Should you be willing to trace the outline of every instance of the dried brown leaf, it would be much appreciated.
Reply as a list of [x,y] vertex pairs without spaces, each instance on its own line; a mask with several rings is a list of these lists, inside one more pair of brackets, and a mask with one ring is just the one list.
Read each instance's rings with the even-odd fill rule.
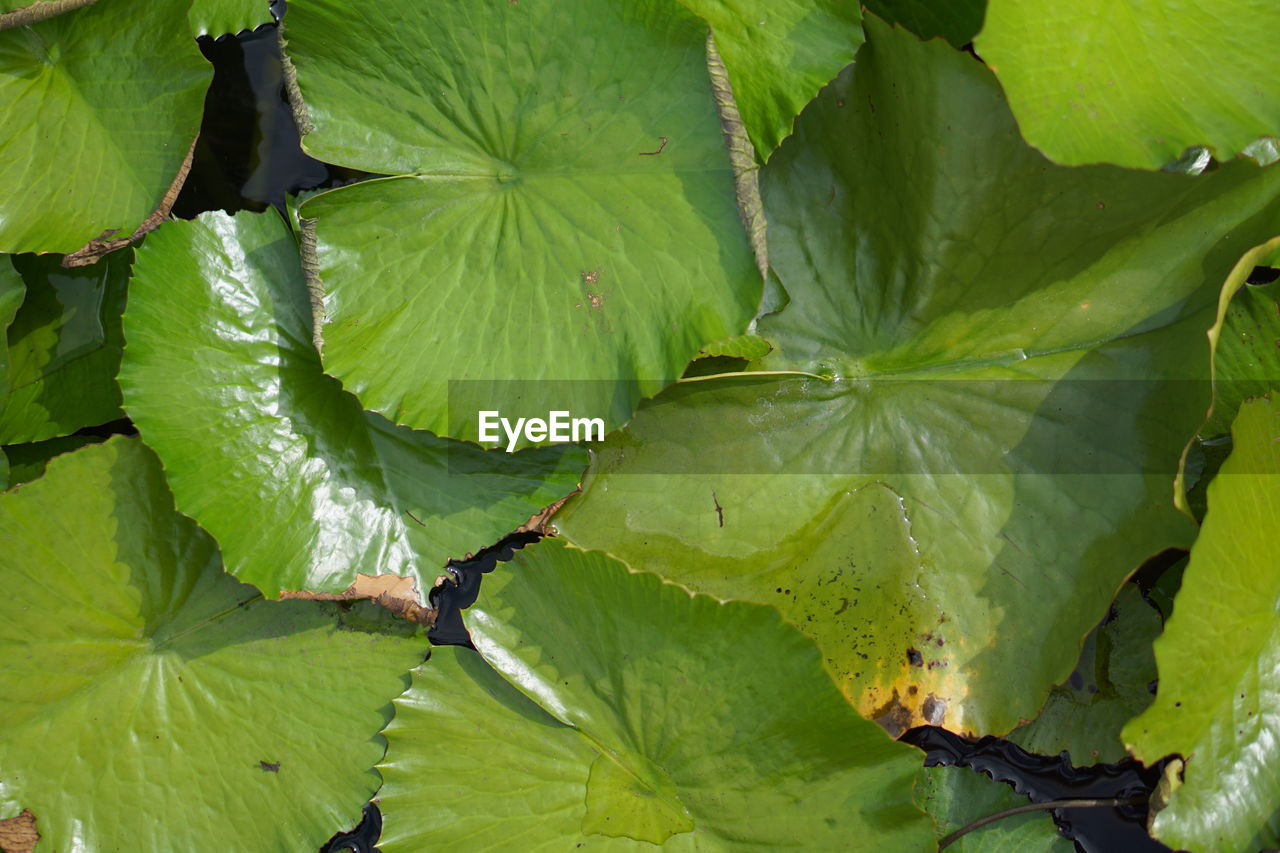
[[36,824],[36,816],[28,809],[24,809],[18,816],[0,821],[0,850],[4,853],[32,853],[40,839]]

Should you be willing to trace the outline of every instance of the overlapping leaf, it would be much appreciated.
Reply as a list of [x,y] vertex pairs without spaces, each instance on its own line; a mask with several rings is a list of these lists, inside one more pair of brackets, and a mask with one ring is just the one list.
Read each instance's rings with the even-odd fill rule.
[[426,641],[371,604],[344,611],[336,605],[307,602],[269,603],[222,572],[214,541],[174,509],[157,459],[137,439],[118,439],[55,459],[45,477],[0,497],[0,581],[8,591],[0,613],[0,814],[34,811],[42,838],[40,850],[104,850],[126,845],[144,850],[312,849],[352,822],[379,782],[372,768],[384,751],[378,733],[387,703],[403,689],[403,673],[421,659]]
[[817,640],[833,673],[857,706],[895,732],[925,721],[957,730],[1005,732],[1036,714],[1051,686],[1070,675],[1082,636],[1102,617],[1125,575],[1152,553],[1190,541],[1192,526],[1173,508],[1171,483],[1180,452],[1206,411],[1208,354],[1198,342],[1211,322],[1214,292],[1237,257],[1277,220],[1280,173],[1241,163],[1198,178],[1117,170],[1055,168],[1022,142],[993,77],[968,56],[867,18],[868,40],[856,64],[815,102],[762,174],[772,262],[792,301],[757,327],[777,348],[762,364],[811,376],[726,378],[683,384],[661,395],[597,453],[583,496],[567,506],[559,526],[571,540],[709,593],[778,604],[788,618]]
[[128,236],[156,209],[173,182],[197,132],[210,71],[190,35],[185,14],[189,0],[158,0],[141,5],[121,0],[99,0],[94,4],[33,25],[0,32],[0,147],[0,252],[73,252],[110,229]]
[[1213,410],[1201,433],[1206,439],[1227,435],[1242,400],[1280,388],[1280,297],[1280,285],[1253,286],[1245,284],[1251,272],[1270,252],[1280,250],[1280,235],[1252,250],[1238,263],[1220,292],[1218,317],[1209,334],[1213,352],[1215,395]]
[[[1007,785],[966,767],[932,767],[922,769],[917,786],[917,799],[934,820],[937,834],[940,839],[980,819],[1028,803],[1027,798],[1018,795]],[[961,837],[946,848],[951,853],[1070,853],[1078,848],[1061,836],[1048,812],[1040,811],[1003,818]]]
[[989,0],[983,31],[976,41],[977,50],[998,74],[1026,140],[1056,162],[1070,164],[1105,162],[1152,169],[1177,160],[1189,146],[1206,146],[1220,159],[1231,159],[1261,136],[1280,136],[1280,97],[1268,82],[1280,76],[1280,56],[1270,46],[1270,36],[1280,30],[1280,5],[1270,0],[1199,0],[1174,6],[1157,0],[1130,0],[1121,4],[1097,0],[1064,4],[1051,0]]
[[1153,835],[1171,846],[1192,851],[1243,852],[1280,845],[1280,705],[1280,625],[1275,614],[1280,595],[1280,465],[1280,393],[1266,397],[1243,403],[1233,426],[1233,451],[1208,489],[1208,513],[1192,551],[1173,617],[1154,647],[1161,681],[1155,704],[1125,728],[1124,740],[1137,757],[1150,764],[1174,752],[1185,758],[1184,779],[1152,821]]
[[270,10],[272,0],[194,0],[188,12],[188,17],[192,33],[197,36],[206,35],[217,37],[226,34],[235,34],[247,29],[253,29],[274,20]]
[[[1162,613],[1145,600],[1137,584],[1126,583],[1102,623],[1086,637],[1077,668],[1064,683],[1055,687],[1036,719],[1010,733],[1009,739],[1031,753],[1054,756],[1066,750],[1076,766],[1119,761],[1127,756],[1120,734],[1124,724],[1151,704],[1156,686],[1156,667],[1151,645],[1163,628]],[[1168,583],[1175,585],[1182,572],[1170,569]]]
[[387,819],[381,847],[391,851],[441,849],[466,840],[467,850],[651,849],[653,843],[669,850],[823,849],[912,851],[933,849],[928,823],[910,800],[919,755],[858,717],[834,689],[811,642],[783,623],[773,609],[689,594],[599,555],[570,551],[552,539],[519,554],[510,566],[486,579],[480,602],[467,615],[477,653],[441,647],[415,675],[415,685],[397,702],[380,800]]
[[884,20],[899,23],[922,38],[943,37],[955,47],[960,48],[972,41],[982,27],[987,0],[904,0],[866,0],[865,7]]
[[446,560],[474,552],[509,533],[545,506],[573,491],[586,456],[575,448],[544,449],[520,454],[492,453],[397,426],[365,410],[332,379],[324,375],[311,340],[311,310],[293,238],[280,216],[210,213],[193,222],[165,224],[139,252],[126,319],[127,351],[121,378],[127,410],[163,462],[179,508],[217,537],[229,570],[273,597],[286,590],[341,591],[355,580],[355,573],[411,575],[424,595]]
[[736,210],[733,179],[708,81],[704,26],[672,2],[617,3],[610,0],[528,0],[518,3],[391,1],[371,6],[335,0],[315,0],[290,9],[287,44],[308,117],[303,146],[326,162],[393,175],[321,194],[303,204],[300,215],[316,219],[316,259],[325,294],[324,358],[326,367],[368,407],[399,423],[477,440],[476,411],[495,409],[512,418],[563,410],[620,425],[639,401],[675,379],[703,343],[743,332],[758,305],[762,286]]
[[[121,396],[116,380],[123,344],[121,325],[132,253],[129,249],[111,254],[93,266],[65,269],[60,266],[60,256],[17,256],[12,260],[24,283],[25,297],[8,329],[9,399],[0,401],[0,444],[39,441],[110,421],[121,416]],[[0,264],[8,266],[9,258],[0,258]]]
[[745,128],[759,158],[763,163],[792,129],[794,121],[803,108],[853,57],[862,40],[859,5],[841,0],[678,0],[681,4],[705,20],[711,28],[720,57],[724,63]]

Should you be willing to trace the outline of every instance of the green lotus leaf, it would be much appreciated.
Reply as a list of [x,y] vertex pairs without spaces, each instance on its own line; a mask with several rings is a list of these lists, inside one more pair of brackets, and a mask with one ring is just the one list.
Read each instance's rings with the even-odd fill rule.
[[[732,173],[711,94],[705,54],[705,27],[673,3],[600,0],[529,0],[516,4],[451,0],[429,4],[406,0],[358,6],[361,26],[349,26],[357,5],[341,0],[316,0],[290,8],[287,49],[306,108],[304,147],[321,160],[392,176],[326,192],[305,201],[299,213],[315,220],[315,253],[324,293],[323,355],[326,368],[368,407],[399,423],[478,441],[477,411],[498,410],[505,416],[541,416],[558,409],[620,426],[639,400],[675,380],[704,343],[743,332],[760,302],[762,283],[738,216]],[[518,326],[519,335],[489,334]]]
[[921,759],[913,749],[892,742],[850,708],[830,683],[814,645],[765,607],[693,596],[648,574],[635,574],[601,554],[576,552],[548,539],[485,580],[480,602],[468,612],[468,625],[480,656],[466,649],[438,648],[397,703],[396,718],[387,731],[388,753],[380,801],[387,819],[380,847],[392,851],[441,849],[465,837],[468,849],[648,849],[646,842],[672,850],[779,849],[932,850],[929,823],[912,803],[912,783]]
[[960,48],[971,42],[982,27],[987,0],[868,0],[864,4],[868,10],[885,20],[898,23],[922,38],[941,36],[954,46]]
[[245,30],[251,30],[274,20],[270,10],[271,0],[194,0],[188,12],[188,17],[192,34],[197,36],[206,35],[215,37],[225,34],[235,34]]
[[0,202],[0,252],[73,252],[109,230],[126,237],[157,209],[178,173],[200,125],[204,97],[211,71],[191,38],[186,19],[188,0],[159,0],[141,5],[120,0],[99,0],[95,4],[30,26],[0,31],[0,102],[6,106],[0,117],[0,186],[7,188]]
[[760,160],[765,161],[783,139],[791,134],[795,118],[811,99],[852,60],[862,40],[859,5],[838,0],[679,0],[680,4],[705,20],[712,29],[717,50],[724,64],[745,129]]
[[[1086,637],[1077,668],[1066,682],[1054,688],[1039,715],[1029,723],[1013,731],[1007,738],[1032,753],[1051,756],[1067,751],[1077,766],[1120,761],[1128,756],[1120,736],[1124,724],[1151,705],[1157,672],[1151,644],[1163,629],[1162,613],[1146,600],[1135,582],[1124,585],[1106,618]],[[1170,568],[1160,582],[1175,585],[1182,572]]]
[[1134,0],[1120,5],[1097,0],[1064,4],[1049,0],[990,0],[982,32],[976,39],[976,49],[998,75],[1025,139],[1052,160],[1064,164],[1107,163],[1152,169],[1177,160],[1189,146],[1206,146],[1219,160],[1231,159],[1260,137],[1280,135],[1280,98],[1267,82],[1280,76],[1280,56],[1269,46],[1270,35],[1280,30],[1280,6],[1271,0],[1204,0],[1193,7],[1171,6],[1158,0]]
[[124,308],[132,251],[114,252],[92,266],[63,269],[58,256],[21,255],[12,259],[25,284],[25,297],[7,331],[9,371],[9,399],[0,411],[0,444],[40,441],[119,418],[121,397],[116,378],[122,351],[121,316]]
[[125,321],[128,344],[121,379],[130,416],[163,461],[179,507],[218,539],[229,571],[274,597],[287,590],[343,591],[358,573],[413,576],[424,595],[447,559],[463,557],[499,539],[575,488],[587,455],[573,446],[513,454],[493,453],[398,426],[362,409],[356,399],[324,374],[311,340],[311,309],[293,237],[281,216],[210,213],[193,222],[167,223],[140,248]]
[[770,603],[819,643],[834,677],[859,708],[895,733],[924,722],[968,732],[1002,733],[1035,716],[1052,686],[1066,680],[1077,660],[1081,638],[1102,618],[1126,575],[1153,553],[1190,542],[1194,527],[1172,506],[1172,480],[1180,453],[1208,407],[1208,355],[1198,343],[1212,322],[1213,296],[1234,261],[1276,220],[1280,173],[1240,161],[1199,177],[1100,168],[1056,168],[1022,142],[994,79],[982,66],[938,40],[926,42],[867,16],[868,40],[857,62],[809,108],[761,175],[773,265],[792,301],[758,322],[758,333],[776,346],[761,366],[804,376],[738,376],[683,383],[659,396],[596,452],[583,491],[556,520],[568,539],[706,593]]
[[174,509],[158,460],[137,439],[118,438],[53,460],[45,476],[0,497],[0,581],[7,590],[0,635],[0,814],[32,809],[42,838],[37,851],[118,849],[123,838],[131,849],[199,851],[314,849],[333,833],[352,824],[379,781],[372,768],[384,751],[377,733],[387,720],[386,705],[404,688],[403,674],[422,658],[427,642],[373,604],[346,610],[335,604],[304,602],[269,603],[222,572],[214,541]]
[[1280,846],[1280,726],[1275,713],[1275,697],[1280,690],[1280,624],[1276,617],[1276,603],[1280,598],[1280,566],[1274,558],[1280,546],[1280,393],[1242,403],[1233,427],[1233,451],[1208,488],[1208,513],[1192,551],[1173,615],[1154,649],[1161,683],[1154,705],[1127,725],[1122,736],[1132,752],[1148,765],[1174,752],[1186,759],[1182,784],[1175,787],[1150,824],[1155,837],[1178,849],[1227,853]]
[[[963,767],[926,767],[921,770],[917,785],[917,801],[934,819],[936,835],[941,839],[979,819],[1028,803],[1028,798],[1018,795],[1006,784],[994,780],[982,773]],[[1071,853],[1078,848],[1060,835],[1048,811],[1035,811],[1003,818],[959,838],[946,848],[949,853]]]

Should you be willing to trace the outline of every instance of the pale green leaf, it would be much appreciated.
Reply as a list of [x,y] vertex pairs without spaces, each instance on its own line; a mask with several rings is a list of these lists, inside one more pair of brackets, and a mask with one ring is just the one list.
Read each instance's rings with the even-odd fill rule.
[[262,215],[209,213],[195,221],[167,223],[139,251],[126,320],[127,351],[121,377],[128,413],[164,463],[178,506],[218,539],[230,572],[274,597],[287,590],[341,591],[354,582],[356,573],[413,576],[423,597],[449,558],[462,558],[496,541],[575,488],[587,454],[571,446],[517,453],[492,452],[395,425],[368,411],[323,372],[311,340],[311,310],[294,240],[283,218],[270,211]]
[[344,0],[312,0],[289,10],[286,44],[305,109],[304,148],[322,160],[391,176],[322,193],[301,205],[301,216],[315,219],[315,255],[324,295],[323,357],[326,368],[367,406],[396,422],[478,441],[477,411],[495,409],[511,419],[567,409],[576,417],[602,417],[613,427],[625,422],[637,401],[675,380],[704,343],[744,332],[760,301],[762,283],[737,212],[732,172],[712,98],[706,63],[704,25],[673,3],[600,0],[524,0],[520,3],[398,0],[359,6],[360,26],[350,26],[356,5]]
[[387,819],[381,846],[389,853],[449,848],[464,839],[467,850],[642,850],[660,842],[665,850],[932,850],[930,825],[912,803],[912,780],[919,766],[919,752],[892,741],[851,709],[828,680],[815,647],[769,608],[696,596],[596,554],[576,552],[548,539],[485,579],[480,602],[468,612],[468,626],[483,658],[466,649],[440,648],[415,674],[414,686],[397,702],[380,800]]
[[1153,834],[1168,845],[1198,853],[1247,853],[1280,844],[1280,703],[1280,620],[1276,619],[1280,595],[1280,489],[1280,393],[1243,403],[1232,429],[1234,449],[1208,488],[1208,510],[1176,600],[1176,610],[1154,648],[1161,684],[1154,705],[1124,728],[1125,743],[1138,758],[1149,765],[1174,752],[1185,759],[1184,779],[1152,821]]
[[352,824],[380,781],[372,768],[384,752],[377,733],[387,720],[386,704],[404,688],[403,673],[421,660],[427,642],[381,609],[365,603],[351,610],[314,602],[263,603],[253,589],[223,574],[214,540],[174,510],[158,461],[138,440],[120,438],[55,459],[45,476],[0,497],[0,584],[10,591],[0,609],[0,814],[32,809],[42,838],[37,851],[137,849],[150,851],[315,850],[328,836]]
[[1102,168],[1057,168],[1023,143],[994,78],[971,57],[867,17],[868,40],[858,60],[803,113],[795,133],[763,169],[762,190],[770,226],[770,257],[791,302],[757,323],[757,332],[776,346],[761,367],[808,376],[747,375],[683,383],[642,407],[630,425],[597,450],[581,496],[568,504],[556,523],[569,539],[706,593],[777,604],[787,618],[817,640],[837,681],[861,710],[895,732],[926,722],[965,732],[1004,733],[1035,714],[1077,663],[1080,640],[1100,618],[1128,573],[1159,550],[1189,544],[1195,529],[1173,506],[1173,480],[1181,450],[1202,419],[1209,402],[1204,331],[1212,324],[1214,295],[1233,264],[1280,216],[1280,172],[1240,162],[1198,177]]
[[190,35],[185,14],[189,0],[157,0],[143,4],[117,0],[102,0],[31,26],[0,31],[0,188],[0,252],[72,252],[109,230],[127,237],[156,209],[173,182],[199,128],[210,69]]
[[1280,30],[1280,5],[1272,0],[1193,0],[1175,5],[1161,0],[1084,0],[1065,4],[1055,0],[989,0],[983,31],[976,39],[976,50],[998,75],[1026,140],[1053,160],[1067,165],[1103,162],[1154,169],[1177,160],[1189,146],[1206,146],[1220,161],[1234,157],[1258,138],[1280,134],[1280,99],[1270,82],[1280,76],[1280,54],[1272,48],[1272,35]]

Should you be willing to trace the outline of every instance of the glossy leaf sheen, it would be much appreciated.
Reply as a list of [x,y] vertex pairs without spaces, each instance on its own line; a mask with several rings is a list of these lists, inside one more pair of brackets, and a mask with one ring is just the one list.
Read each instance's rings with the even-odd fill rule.
[[326,367],[368,407],[400,423],[477,441],[477,410],[544,417],[553,409],[623,424],[638,400],[674,380],[703,343],[743,332],[759,302],[762,284],[737,213],[732,177],[705,66],[705,27],[673,3],[600,0],[527,0],[517,3],[397,0],[359,7],[360,27],[350,26],[355,5],[343,0],[312,0],[289,10],[288,49],[313,128],[305,128],[304,147],[323,161],[393,175],[321,194],[303,203],[299,214],[316,219],[317,255],[325,294],[324,359]]
[[412,575],[425,595],[447,559],[463,557],[503,537],[543,507],[573,491],[587,454],[573,447],[514,454],[494,453],[397,426],[367,411],[334,380],[324,375],[311,340],[311,310],[292,235],[279,215],[209,213],[195,221],[167,223],[140,250],[126,318],[127,350],[121,378],[128,412],[163,461],[179,507],[217,537],[230,571],[274,597],[284,590],[342,591],[355,580],[355,573]]
[[758,333],[776,346],[761,366],[833,377],[737,377],[686,383],[661,395],[597,453],[583,491],[556,522],[569,539],[710,594],[773,603],[820,644],[835,677],[859,708],[895,732],[926,721],[956,730],[1003,733],[1035,715],[1050,689],[1071,673],[1083,635],[1101,618],[1124,577],[1153,552],[1190,542],[1192,527],[1171,505],[1171,482],[1182,447],[1207,408],[1207,353],[1196,344],[1212,321],[1213,295],[1231,265],[1279,215],[1280,174],[1241,163],[1200,178],[1119,170],[1056,168],[1023,144],[994,79],[972,58],[867,17],[868,40],[857,63],[814,102],[762,174],[772,262],[791,299],[787,307],[758,321]]
[[468,614],[468,625],[483,659],[466,649],[440,648],[415,674],[415,685],[397,702],[380,800],[387,818],[381,846],[388,852],[442,849],[465,837],[468,850],[652,849],[633,838],[663,844],[665,850],[932,850],[928,823],[910,800],[919,754],[890,740],[854,712],[831,686],[814,646],[768,608],[695,596],[597,554],[584,554],[547,539],[486,579],[480,601]]
[[0,188],[0,252],[72,252],[110,228],[130,234],[159,204],[178,171],[197,132],[210,71],[190,35],[185,14],[189,0],[156,0],[141,5],[119,0],[99,0],[95,4],[34,25],[0,32]]
[[1161,685],[1154,705],[1124,728],[1125,744],[1148,765],[1173,752],[1185,757],[1184,783],[1174,791],[1167,807],[1154,816],[1153,835],[1175,848],[1220,853],[1245,853],[1280,844],[1280,678],[1280,620],[1276,620],[1280,591],[1280,477],[1280,393],[1241,404],[1233,429],[1234,449],[1208,488],[1208,513],[1191,555],[1172,619],[1154,647]]
[[121,327],[132,249],[113,253],[92,266],[63,270],[59,256],[18,256],[13,260],[25,283],[25,298],[7,332],[10,396],[0,412],[0,444],[39,441],[120,418],[121,395],[116,380],[123,344]]
[[791,134],[795,118],[812,98],[851,61],[862,40],[859,5],[841,0],[678,0],[681,4],[705,20],[710,26],[731,83],[744,126],[760,160],[764,162],[784,138]]
[[977,52],[997,72],[1026,140],[1055,162],[1070,164],[1105,162],[1152,169],[1177,160],[1189,146],[1205,146],[1220,160],[1231,159],[1259,137],[1280,134],[1280,100],[1270,82],[1280,76],[1280,54],[1270,48],[1270,36],[1280,31],[1280,5],[1271,0],[1192,0],[1174,5],[1158,0],[1083,0],[1067,4],[1052,0],[989,0],[983,31],[976,39]]
[[53,460],[45,477],[0,497],[0,584],[13,591],[0,606],[0,814],[28,807],[37,815],[42,850],[116,850],[125,838],[130,849],[200,851],[317,848],[328,836],[356,821],[362,803],[376,790],[384,707],[403,687],[402,674],[425,653],[426,642],[371,604],[344,611],[336,605],[302,602],[268,603],[222,572],[214,541],[174,509],[158,461],[138,440],[120,438]]

